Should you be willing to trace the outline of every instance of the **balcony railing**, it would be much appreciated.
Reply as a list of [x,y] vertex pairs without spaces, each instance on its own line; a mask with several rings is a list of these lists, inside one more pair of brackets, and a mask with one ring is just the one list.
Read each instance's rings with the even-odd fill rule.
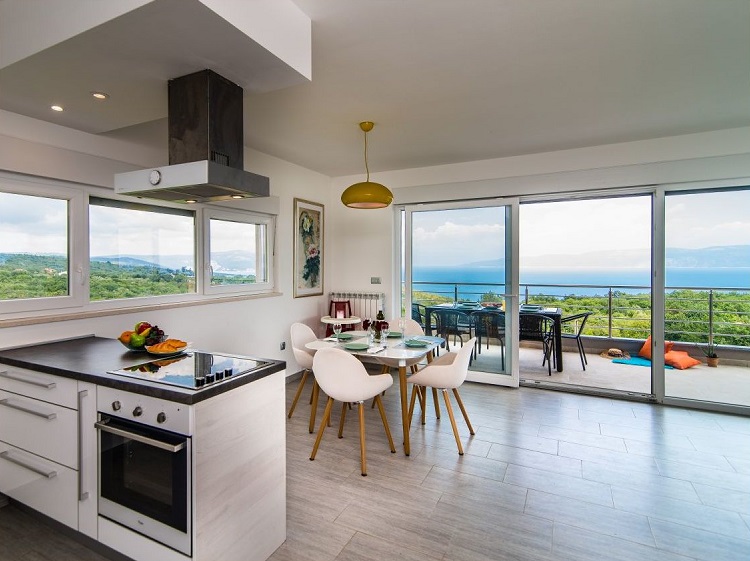
[[[562,308],[565,316],[584,311],[594,312],[586,324],[584,335],[614,338],[645,339],[651,333],[651,306],[650,287],[629,285],[527,284],[520,284],[521,302]],[[665,297],[665,333],[668,340],[706,344],[710,342],[719,345],[750,347],[750,289],[727,288],[667,287]],[[426,305],[464,300],[487,302],[502,302],[505,286],[500,284],[417,281],[411,283],[415,292],[420,291],[412,300]]]

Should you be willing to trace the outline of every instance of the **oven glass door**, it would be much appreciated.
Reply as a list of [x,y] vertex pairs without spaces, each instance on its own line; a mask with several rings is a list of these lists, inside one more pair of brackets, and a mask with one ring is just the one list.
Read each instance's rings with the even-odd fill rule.
[[[189,541],[190,497],[190,438],[140,424],[102,414],[97,425],[100,435],[100,455],[99,459],[100,497],[111,504],[128,509],[142,516],[138,517],[136,531],[148,534],[148,524],[142,521],[142,517],[146,517],[187,536]],[[127,524],[126,520],[117,520]],[[160,536],[151,536],[158,540]]]

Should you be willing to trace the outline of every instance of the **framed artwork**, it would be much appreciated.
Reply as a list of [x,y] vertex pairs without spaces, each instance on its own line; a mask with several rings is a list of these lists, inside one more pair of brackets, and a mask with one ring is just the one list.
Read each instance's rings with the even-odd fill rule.
[[323,295],[323,280],[324,276],[323,263],[324,205],[302,199],[294,198],[294,265],[293,269],[294,287],[294,298],[319,295]]

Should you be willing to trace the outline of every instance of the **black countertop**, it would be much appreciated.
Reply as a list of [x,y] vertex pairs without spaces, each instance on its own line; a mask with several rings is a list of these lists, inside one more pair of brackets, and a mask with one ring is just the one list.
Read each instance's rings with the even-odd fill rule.
[[0,364],[4,364],[38,371],[159,398],[185,404],[193,404],[283,370],[286,366],[286,362],[267,359],[259,359],[270,363],[263,368],[195,390],[163,385],[158,383],[113,375],[106,372],[135,365],[143,362],[145,355],[127,351],[117,339],[88,336],[62,341],[36,344],[12,349],[0,350]]

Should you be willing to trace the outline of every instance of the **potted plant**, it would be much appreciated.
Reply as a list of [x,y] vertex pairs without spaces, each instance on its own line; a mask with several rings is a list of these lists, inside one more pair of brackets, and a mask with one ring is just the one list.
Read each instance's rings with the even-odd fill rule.
[[711,340],[705,347],[701,347],[702,351],[706,355],[707,363],[708,367],[717,367],[719,362],[719,358],[716,350],[716,346]]

